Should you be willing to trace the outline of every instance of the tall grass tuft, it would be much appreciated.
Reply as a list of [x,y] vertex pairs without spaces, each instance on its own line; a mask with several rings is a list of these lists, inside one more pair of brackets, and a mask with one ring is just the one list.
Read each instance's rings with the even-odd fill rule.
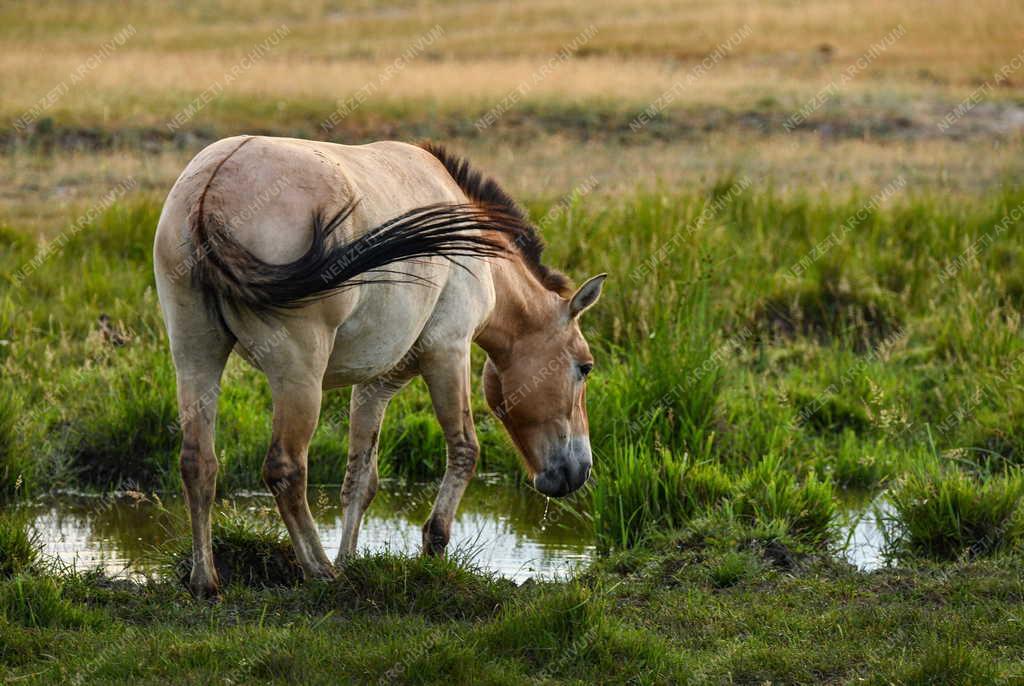
[[674,528],[683,525],[697,510],[716,504],[732,495],[733,489],[729,479],[714,463],[698,463],[685,456],[679,457],[664,449],[656,451],[639,442],[614,447],[611,452],[603,456],[592,492],[592,510],[598,541],[603,548],[630,547],[638,543],[653,530]]
[[681,528],[699,514],[710,513],[720,507],[752,527],[765,525],[771,528],[777,525],[796,541],[819,546],[830,539],[836,511],[834,489],[830,480],[818,478],[813,472],[802,484],[780,458],[772,456],[732,477],[716,463],[694,461],[687,456],[677,457],[667,450],[653,451],[639,444],[626,444],[606,455],[592,490],[592,511],[599,545],[604,549],[634,547],[651,534]]
[[734,502],[735,512],[753,523],[768,522],[774,520],[784,522],[790,535],[800,541],[812,544],[819,544],[829,541],[836,512],[834,489],[830,480],[819,478],[812,472],[803,483],[798,483],[794,472],[777,456],[766,456],[761,462],[747,469],[738,480],[738,495]]
[[892,678],[886,679],[885,683],[904,685],[936,684],[963,685],[992,684],[1001,683],[998,668],[989,655],[969,645],[958,642],[943,642],[935,641],[924,649],[915,660]]
[[896,515],[891,543],[896,552],[947,560],[966,555],[973,556],[989,554],[1012,547],[1024,540],[1024,509],[1021,502],[1024,495],[1024,476],[1019,468],[1008,468],[1003,473],[984,477],[974,476],[956,468],[944,468],[934,463],[914,470],[895,487],[890,496]]
[[7,578],[30,570],[38,563],[39,553],[38,542],[30,535],[24,524],[9,516],[2,516],[0,520],[0,579]]
[[10,622],[31,628],[52,627],[77,628],[97,625],[101,619],[98,613],[72,603],[64,596],[62,583],[53,577],[37,577],[20,575],[0,584],[0,616]]
[[160,487],[170,482],[177,486],[177,460],[180,437],[173,371],[165,351],[141,348],[127,350],[107,365],[97,365],[82,373],[79,383],[90,389],[71,398],[64,410],[68,426],[62,445],[82,482],[102,486],[128,480],[145,487]]
[[338,577],[322,592],[333,605],[350,609],[377,611],[383,613],[421,613],[435,620],[478,619],[492,616],[513,597],[514,583],[481,570],[468,559],[458,555],[409,557],[384,553],[353,558],[338,570]]
[[858,439],[854,432],[847,430],[843,434],[835,448],[820,456],[817,462],[821,472],[829,475],[838,487],[864,491],[877,487],[892,475],[895,468],[895,457],[892,450],[882,441],[877,441],[872,445]]
[[708,278],[702,277],[652,304],[644,319],[647,330],[645,338],[633,342],[627,350],[613,346],[605,353],[588,398],[592,443],[600,449],[631,442],[655,442],[672,450],[701,458],[709,456],[714,443],[715,413],[723,376],[722,363],[731,350],[731,343],[721,340],[720,329],[711,311]]
[[31,483],[34,466],[25,452],[19,449],[18,440],[18,422],[22,409],[12,390],[4,388],[0,393],[0,500],[12,497],[26,491],[26,485]]

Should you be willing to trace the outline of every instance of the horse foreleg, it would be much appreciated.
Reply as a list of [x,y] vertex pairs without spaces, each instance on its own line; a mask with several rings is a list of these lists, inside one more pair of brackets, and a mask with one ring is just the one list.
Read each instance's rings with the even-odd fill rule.
[[387,406],[393,396],[404,386],[408,379],[382,378],[368,383],[356,385],[352,390],[349,417],[349,449],[347,466],[341,496],[343,512],[341,542],[335,563],[341,565],[345,559],[355,554],[362,517],[377,492],[378,484],[378,446],[380,430]]
[[446,470],[432,511],[422,530],[423,552],[429,555],[443,555],[449,540],[454,516],[467,486],[475,472],[479,455],[479,448],[474,426],[470,401],[469,345],[457,351],[447,350],[441,354],[425,356],[421,364],[436,414],[445,436],[447,451]]

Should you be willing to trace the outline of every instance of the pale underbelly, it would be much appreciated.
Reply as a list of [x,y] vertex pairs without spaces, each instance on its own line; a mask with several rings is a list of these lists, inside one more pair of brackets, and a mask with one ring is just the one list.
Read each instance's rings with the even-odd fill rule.
[[361,312],[357,311],[337,329],[334,344],[324,376],[323,387],[327,389],[347,386],[372,380],[390,372],[400,365],[411,366],[415,355],[416,343],[429,316],[429,311],[413,314],[408,311],[384,310],[372,311],[368,309]]

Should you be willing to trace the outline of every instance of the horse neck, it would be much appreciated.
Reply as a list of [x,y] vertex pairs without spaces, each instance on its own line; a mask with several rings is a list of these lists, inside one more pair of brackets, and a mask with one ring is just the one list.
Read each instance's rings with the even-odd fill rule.
[[542,285],[518,256],[491,261],[491,271],[495,294],[495,303],[486,324],[475,340],[499,366],[509,353],[516,339],[526,333],[538,330],[552,319],[561,300],[559,296]]

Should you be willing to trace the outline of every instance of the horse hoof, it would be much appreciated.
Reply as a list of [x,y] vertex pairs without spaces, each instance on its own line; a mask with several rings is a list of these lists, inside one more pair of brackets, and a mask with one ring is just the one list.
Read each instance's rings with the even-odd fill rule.
[[221,598],[219,587],[216,583],[210,582],[200,582],[196,583],[190,582],[189,589],[195,598],[201,600],[205,600],[211,602],[219,602]]
[[445,552],[449,539],[449,535],[439,523],[431,518],[424,526],[422,530],[423,534],[422,538],[423,554],[427,556],[445,556]]
[[445,557],[446,553],[447,542],[439,540],[424,541],[422,553],[423,556],[436,557]]
[[328,564],[318,565],[317,569],[305,571],[307,580],[322,580],[329,581],[335,579],[338,574],[334,566]]

